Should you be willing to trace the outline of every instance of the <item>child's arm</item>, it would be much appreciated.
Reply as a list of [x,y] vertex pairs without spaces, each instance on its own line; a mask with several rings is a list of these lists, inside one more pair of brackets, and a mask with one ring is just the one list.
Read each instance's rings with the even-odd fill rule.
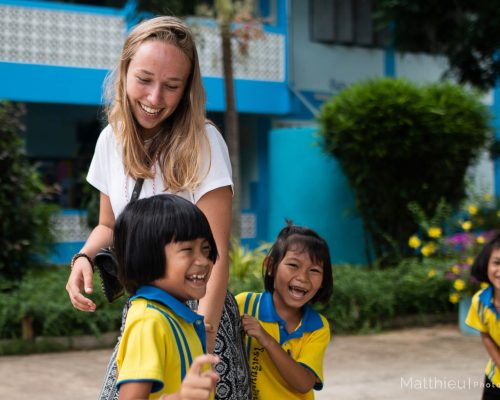
[[[219,363],[219,358],[213,355],[205,354],[195,358],[182,383],[178,392],[162,396],[159,400],[208,400],[219,378],[217,373],[211,369],[201,373],[202,366],[207,363],[214,364]],[[148,400],[152,386],[152,382],[148,381],[140,382],[125,382],[120,385],[119,396],[119,400]]]
[[484,345],[490,356],[495,363],[496,365],[500,365],[500,348],[488,333],[481,332],[481,335],[482,341]]
[[316,377],[313,372],[295,361],[291,356],[284,351],[276,340],[264,330],[257,319],[245,314],[242,318],[242,323],[246,334],[258,340],[258,341],[268,353],[283,378],[292,389],[300,393],[306,393],[314,388],[316,381]]
[[119,396],[119,400],[148,400],[151,392],[152,385],[152,381],[139,381],[135,382],[131,381],[132,382],[125,382],[120,385]]

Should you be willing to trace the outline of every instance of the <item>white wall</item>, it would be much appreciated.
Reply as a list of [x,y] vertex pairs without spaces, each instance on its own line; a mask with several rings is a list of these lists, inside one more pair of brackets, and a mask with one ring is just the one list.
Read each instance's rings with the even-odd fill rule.
[[338,85],[347,85],[362,79],[384,75],[384,52],[378,49],[359,48],[319,43],[310,41],[310,30],[309,1],[299,0],[291,0],[289,42],[289,81],[296,89],[301,90],[328,92],[334,93],[338,92]]

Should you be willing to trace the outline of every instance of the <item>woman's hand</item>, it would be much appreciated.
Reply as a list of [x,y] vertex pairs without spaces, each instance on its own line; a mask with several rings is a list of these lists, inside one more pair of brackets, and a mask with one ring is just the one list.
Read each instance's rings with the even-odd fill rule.
[[92,312],[97,308],[94,302],[83,295],[82,290],[87,294],[92,294],[93,290],[93,270],[89,261],[84,257],[80,257],[75,260],[66,287],[67,292],[74,307],[78,310]]
[[[89,260],[85,257],[79,257],[74,262],[71,273],[66,284],[66,289],[73,305],[77,310],[92,312],[96,310],[96,304],[81,293],[89,294],[93,294],[93,270]],[[99,224],[92,231],[84,246],[80,252],[86,254],[93,259],[93,258],[100,248],[110,246],[112,242],[113,230],[115,219],[109,197],[101,192],[100,199]]]

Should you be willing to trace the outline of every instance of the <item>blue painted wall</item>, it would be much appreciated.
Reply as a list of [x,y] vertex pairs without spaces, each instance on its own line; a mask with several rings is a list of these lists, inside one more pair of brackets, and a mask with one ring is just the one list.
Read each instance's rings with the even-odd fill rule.
[[351,190],[337,162],[322,152],[316,136],[317,128],[313,127],[289,128],[273,129],[270,133],[269,144],[269,199],[268,240],[273,241],[279,231],[284,225],[285,218],[292,219],[296,224],[305,225],[315,230],[328,241],[334,264],[346,262],[364,264],[366,260],[365,256],[363,231],[360,219],[347,213],[353,208],[354,202]]
[[[495,86],[493,90],[493,103],[491,107],[492,112],[494,117],[492,123],[495,134],[496,140],[500,140],[500,77],[496,79]],[[494,192],[497,197],[500,197],[500,159],[498,156],[494,161]]]
[[[97,69],[0,62],[0,99],[8,99],[14,101],[92,105],[102,105],[103,82],[109,70]],[[235,81],[237,108],[239,112],[262,114],[277,114],[281,115],[290,112],[291,104],[289,91],[286,83],[243,80]],[[221,112],[225,110],[223,78],[202,78],[207,95],[207,110]]]

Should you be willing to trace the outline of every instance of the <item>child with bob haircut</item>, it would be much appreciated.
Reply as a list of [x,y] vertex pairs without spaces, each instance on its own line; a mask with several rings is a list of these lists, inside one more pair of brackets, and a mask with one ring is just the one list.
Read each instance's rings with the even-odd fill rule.
[[214,364],[218,362],[217,356],[206,354],[206,337],[203,317],[192,311],[185,303],[189,300],[198,300],[205,295],[207,283],[214,263],[218,255],[216,245],[207,219],[200,209],[189,201],[175,195],[163,194],[129,203],[117,219],[114,229],[114,246],[118,263],[118,278],[132,297],[117,355],[119,400],[152,399],[210,399],[219,376],[213,370],[204,368],[204,364]]
[[475,293],[472,299],[472,303],[466,319],[466,324],[480,332],[482,341],[490,357],[485,370],[485,379],[482,400],[496,399],[500,399],[500,371],[498,367],[500,363],[500,245],[500,234],[498,231],[487,243],[475,259],[471,269],[471,275],[481,282],[488,283],[487,287]]
[[331,295],[333,286],[330,256],[327,244],[317,233],[310,229],[293,225],[287,221],[287,226],[281,230],[264,262],[263,269],[265,289],[263,293],[246,292],[236,296],[246,336],[247,353],[250,365],[250,371],[253,399],[314,399],[313,389],[321,391],[323,384],[323,358],[330,339],[330,329],[326,318],[314,310],[310,305],[316,302],[326,303]]

